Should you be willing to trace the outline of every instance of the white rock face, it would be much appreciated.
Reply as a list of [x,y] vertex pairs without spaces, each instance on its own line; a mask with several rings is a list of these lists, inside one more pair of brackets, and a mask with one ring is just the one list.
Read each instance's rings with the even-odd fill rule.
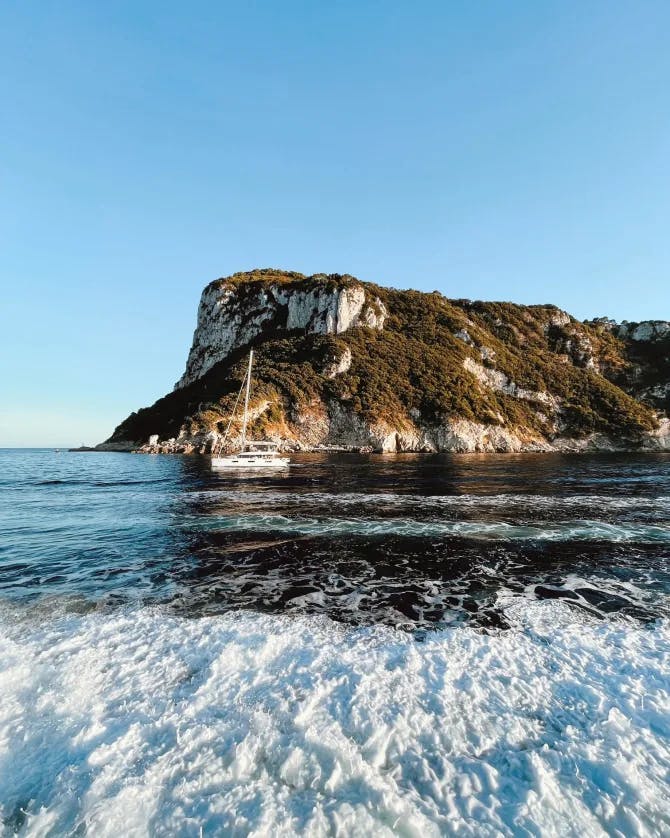
[[552,445],[539,437],[521,438],[513,432],[501,426],[481,424],[473,421],[457,418],[446,419],[440,424],[423,425],[417,412],[413,412],[413,417],[398,417],[394,426],[381,419],[370,424],[335,401],[327,405],[327,413],[320,427],[323,437],[318,441],[322,446],[368,448],[385,453],[408,452],[453,452],[470,453],[536,451],[552,451]]
[[490,389],[519,399],[542,403],[553,409],[558,409],[558,400],[554,396],[544,391],[531,391],[518,386],[515,382],[511,380],[501,371],[487,368],[479,364],[467,356],[462,365],[477,378],[482,385]]
[[660,422],[657,430],[648,435],[646,443],[646,447],[652,450],[670,451],[670,419],[664,417]]
[[311,333],[338,334],[360,326],[382,329],[388,313],[379,298],[368,299],[362,285],[330,289],[315,285],[314,289],[293,289],[289,286],[269,285],[251,293],[244,293],[244,285],[240,289],[231,283],[212,283],[204,290],[199,304],[197,325],[184,374],[174,387],[179,389],[198,379],[215,364],[224,359],[235,349],[246,345],[267,328],[278,330],[303,330]]
[[329,378],[334,378],[338,375],[348,371],[350,369],[352,361],[352,354],[349,347],[346,346],[341,356],[338,360],[331,364],[324,370],[324,374]]
[[658,320],[660,321],[644,321],[637,324],[624,322],[615,329],[616,334],[621,338],[628,339],[638,342],[648,342],[662,339],[670,335],[670,322]]
[[566,312],[562,310],[558,310],[556,313],[551,316],[549,322],[548,326],[552,326],[561,328],[566,326],[570,324],[571,320],[570,315]]
[[454,333],[454,336],[465,343],[469,345],[474,345],[474,342],[467,330],[463,328]]
[[456,419],[436,429],[434,436],[437,450],[465,453],[487,453],[498,452],[543,451],[550,450],[551,446],[542,440],[530,441],[523,441],[515,433],[501,426],[490,426],[464,419]]

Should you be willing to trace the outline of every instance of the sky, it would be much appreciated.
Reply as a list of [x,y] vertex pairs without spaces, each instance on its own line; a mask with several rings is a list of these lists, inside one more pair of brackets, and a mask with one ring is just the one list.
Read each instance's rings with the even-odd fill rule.
[[670,3],[658,2],[498,0],[263,2],[117,0],[103,4],[71,0],[3,0],[0,9],[0,446],[96,444],[128,414],[168,392],[184,370],[201,290],[211,279],[254,267],[345,273],[385,285],[442,291],[446,296],[556,304],[580,318],[670,319]]

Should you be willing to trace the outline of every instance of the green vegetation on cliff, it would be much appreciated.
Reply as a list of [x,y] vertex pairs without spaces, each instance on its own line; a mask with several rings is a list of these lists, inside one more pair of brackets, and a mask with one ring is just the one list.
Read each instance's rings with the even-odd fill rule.
[[[261,286],[279,285],[291,292],[321,288],[331,290],[354,285],[364,287],[368,299],[385,307],[387,314],[382,330],[361,326],[336,334],[313,334],[300,331],[263,331],[251,341],[257,353],[254,371],[254,401],[267,403],[253,430],[259,434],[271,427],[295,428],[296,416],[304,411],[326,409],[334,403],[369,425],[382,421],[394,428],[405,422],[435,427],[455,418],[513,429],[548,441],[558,436],[576,438],[598,433],[634,442],[658,424],[651,406],[625,392],[632,361],[623,342],[606,329],[576,321],[551,305],[534,306],[447,299],[440,294],[388,289],[339,275],[308,276],[265,269],[214,282],[225,284],[243,299]],[[242,379],[248,346],[238,347],[197,380],[128,417],[115,431],[111,441],[145,442],[151,433],[163,438],[222,429]],[[349,350],[351,366],[332,376],[328,370]],[[652,377],[658,374],[658,364],[646,363]]]

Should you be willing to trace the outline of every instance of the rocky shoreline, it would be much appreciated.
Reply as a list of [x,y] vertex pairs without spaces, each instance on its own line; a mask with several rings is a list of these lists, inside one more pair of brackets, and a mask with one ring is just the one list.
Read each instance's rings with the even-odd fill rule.
[[[549,442],[541,440],[523,441],[511,433],[491,436],[490,429],[483,426],[474,429],[471,422],[468,429],[460,428],[460,434],[454,427],[438,429],[443,442],[440,446],[424,438],[423,442],[417,443],[416,438],[395,436],[348,444],[332,444],[324,443],[308,444],[276,438],[272,440],[278,444],[279,450],[285,453],[411,453],[415,454],[454,453],[470,454],[474,453],[497,454],[508,453],[583,453],[606,452],[670,452],[670,420],[664,419],[660,424],[658,430],[637,441],[615,439],[602,435],[595,434],[583,439],[562,438]],[[151,441],[138,446],[130,442],[107,442],[90,449],[77,449],[73,450],[119,451],[136,453],[153,454],[207,455],[222,441],[218,435],[211,432],[204,435]],[[240,439],[233,438],[226,450],[234,450]]]
[[[249,413],[252,438],[275,441],[282,451],[355,451],[389,453],[569,453],[603,451],[669,451],[670,443],[670,322],[619,323],[603,318],[582,323],[556,307],[448,299],[439,294],[387,289],[346,276],[317,274],[311,277],[268,269],[235,275],[209,284],[202,293],[196,328],[184,372],[171,393],[128,417],[97,450],[202,455],[220,447],[251,346],[257,356]],[[239,425],[235,422],[226,444],[233,449],[239,442]]]

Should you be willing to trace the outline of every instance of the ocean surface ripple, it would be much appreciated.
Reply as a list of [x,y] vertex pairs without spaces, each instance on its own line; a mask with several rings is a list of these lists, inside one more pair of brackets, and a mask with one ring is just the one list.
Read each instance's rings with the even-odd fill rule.
[[199,459],[36,451],[0,451],[0,818],[7,835],[330,835],[661,835],[670,833],[667,793],[670,759],[670,456],[416,456],[300,455],[287,474],[217,477]]

